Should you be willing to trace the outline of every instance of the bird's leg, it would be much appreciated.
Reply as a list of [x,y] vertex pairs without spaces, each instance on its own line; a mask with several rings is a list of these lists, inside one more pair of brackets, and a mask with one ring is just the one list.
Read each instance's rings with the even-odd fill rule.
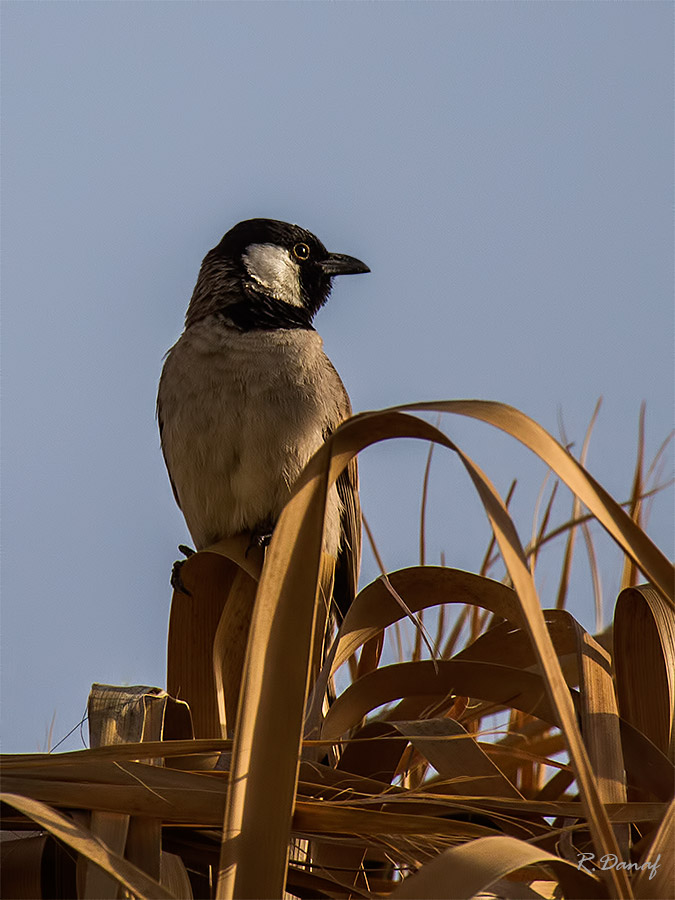
[[[170,582],[173,589],[178,591],[188,596],[192,596],[188,589],[184,586],[180,573],[185,560],[176,560],[173,565]],[[196,551],[189,547],[182,544],[178,546],[178,550],[186,557],[186,559],[195,554]]]

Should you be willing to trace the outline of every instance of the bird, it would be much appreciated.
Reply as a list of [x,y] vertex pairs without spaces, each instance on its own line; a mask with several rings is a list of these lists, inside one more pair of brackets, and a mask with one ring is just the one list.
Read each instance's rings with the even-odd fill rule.
[[[161,446],[173,492],[197,550],[242,533],[250,533],[252,543],[265,546],[304,466],[319,447],[352,412],[349,396],[313,325],[315,315],[328,299],[335,276],[371,272],[366,263],[346,254],[329,252],[317,236],[297,225],[264,217],[238,222],[204,258],[186,314],[183,333],[166,355],[158,387],[157,412]],[[357,464],[355,458],[337,479],[328,496],[322,549],[336,559],[332,611],[339,626],[355,595],[360,565],[361,525]],[[183,590],[181,581],[174,568],[173,586]]]

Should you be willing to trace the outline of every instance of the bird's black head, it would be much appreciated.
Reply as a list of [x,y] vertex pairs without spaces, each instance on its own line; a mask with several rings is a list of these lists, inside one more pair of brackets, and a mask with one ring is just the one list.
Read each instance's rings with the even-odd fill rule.
[[344,274],[366,273],[370,271],[365,264],[351,256],[329,252],[316,236],[299,226],[271,219],[258,218],[242,221],[227,232],[220,242],[205,258],[188,316],[197,299],[202,310],[214,306],[236,326],[244,330],[298,327],[310,328],[314,316],[329,297],[333,276]]

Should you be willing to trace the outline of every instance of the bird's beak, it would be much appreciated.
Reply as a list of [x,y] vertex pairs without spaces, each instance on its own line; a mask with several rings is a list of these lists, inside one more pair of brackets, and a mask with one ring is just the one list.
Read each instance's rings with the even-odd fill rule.
[[369,267],[358,259],[344,254],[330,253],[322,260],[318,262],[319,266],[326,275],[331,276],[349,274],[370,273]]

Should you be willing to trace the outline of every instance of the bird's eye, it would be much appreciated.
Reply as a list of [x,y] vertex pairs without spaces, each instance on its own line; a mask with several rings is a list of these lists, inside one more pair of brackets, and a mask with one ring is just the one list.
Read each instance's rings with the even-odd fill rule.
[[303,261],[308,259],[310,255],[310,247],[305,243],[297,243],[293,248],[293,253],[295,257],[299,260]]

